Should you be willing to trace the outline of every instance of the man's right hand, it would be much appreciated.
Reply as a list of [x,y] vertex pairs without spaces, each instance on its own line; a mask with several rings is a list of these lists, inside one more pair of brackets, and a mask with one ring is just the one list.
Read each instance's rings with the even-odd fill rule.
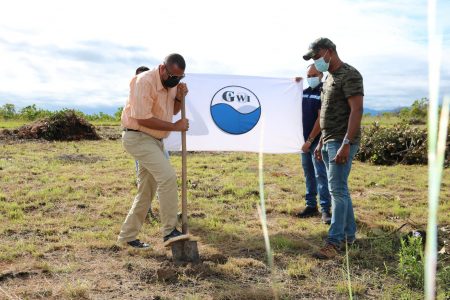
[[318,161],[322,161],[322,155],[321,151],[322,147],[322,142],[320,142],[317,146],[314,151],[314,156]]
[[174,123],[174,130],[172,131],[188,131],[189,127],[189,120],[187,119],[181,119]]

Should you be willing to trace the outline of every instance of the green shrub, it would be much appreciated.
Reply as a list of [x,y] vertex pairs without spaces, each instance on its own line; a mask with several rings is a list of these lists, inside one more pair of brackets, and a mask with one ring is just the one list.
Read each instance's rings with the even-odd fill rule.
[[115,111],[114,117],[116,121],[120,121],[121,119],[122,112],[124,108],[125,107],[119,107],[116,112]]
[[399,115],[402,120],[404,123],[412,125],[416,124],[426,124],[427,121],[428,103],[429,102],[427,98],[423,98],[419,100],[415,100],[413,104],[408,108],[404,108],[400,110]]
[[12,119],[16,118],[17,115],[15,106],[16,105],[7,103],[0,107],[0,117],[6,120]]
[[406,124],[396,124],[392,127],[382,127],[377,122],[371,125],[363,128],[360,150],[355,158],[363,162],[370,162],[377,165],[391,165],[399,163],[406,164],[427,164],[427,133],[426,129],[412,127]]
[[[392,127],[383,127],[376,122],[371,125],[362,128],[362,134],[359,152],[356,154],[356,159],[363,162],[369,162],[376,165],[413,164],[427,164],[428,159],[427,148],[427,128],[416,127],[403,123],[394,124]],[[445,166],[450,166],[450,130],[448,130],[447,136],[445,162]]]
[[37,108],[35,104],[24,107],[20,110],[18,116],[21,120],[22,119],[33,121],[42,118],[50,117],[54,114],[50,111]]
[[108,114],[102,112],[91,114],[90,115],[84,114],[78,111],[75,112],[79,115],[80,115],[84,116],[82,117],[89,121],[116,121],[116,119],[115,117]]

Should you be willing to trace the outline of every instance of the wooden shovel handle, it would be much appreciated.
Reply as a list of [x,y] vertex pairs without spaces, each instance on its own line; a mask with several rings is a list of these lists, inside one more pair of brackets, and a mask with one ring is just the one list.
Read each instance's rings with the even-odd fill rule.
[[[183,235],[188,233],[187,214],[187,161],[186,138],[186,131],[182,131],[181,135],[182,137],[182,231]],[[186,110],[184,98],[182,102],[181,113],[181,118],[184,119],[186,118]]]

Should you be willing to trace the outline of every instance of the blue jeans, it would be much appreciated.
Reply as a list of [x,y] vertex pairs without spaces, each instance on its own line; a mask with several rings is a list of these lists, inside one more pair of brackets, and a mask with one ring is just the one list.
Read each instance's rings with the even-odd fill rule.
[[319,192],[320,204],[322,212],[329,212],[331,204],[331,197],[328,188],[328,182],[326,170],[325,165],[323,161],[319,161],[314,158],[314,151],[318,143],[319,142],[314,142],[311,146],[309,152],[305,153],[301,153],[301,160],[306,182],[306,205],[310,207],[317,207],[317,195]]
[[356,231],[356,226],[353,208],[348,186],[348,179],[354,157],[358,151],[359,145],[350,145],[350,153],[348,161],[344,164],[336,164],[334,159],[338,150],[342,146],[342,141],[330,141],[323,145],[322,152],[322,156],[327,170],[329,190],[332,198],[332,218],[327,240],[330,243],[339,246],[342,241],[352,241],[355,239]]

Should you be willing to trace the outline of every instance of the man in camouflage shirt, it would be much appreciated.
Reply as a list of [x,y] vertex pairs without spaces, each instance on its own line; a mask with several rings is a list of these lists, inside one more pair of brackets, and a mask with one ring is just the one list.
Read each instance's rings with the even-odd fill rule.
[[321,140],[315,151],[316,159],[323,159],[327,170],[329,189],[332,199],[332,218],[325,246],[313,255],[321,259],[328,259],[336,256],[343,243],[353,244],[356,237],[356,226],[353,208],[348,186],[348,179],[352,165],[352,161],[358,150],[361,135],[360,127],[363,111],[363,80],[361,74],[353,67],[341,61],[337,53],[335,44],[327,38],[319,38],[311,44],[307,53],[302,57],[306,60],[313,59],[317,70],[322,72],[329,71],[321,93],[321,107],[320,124],[322,135]]

